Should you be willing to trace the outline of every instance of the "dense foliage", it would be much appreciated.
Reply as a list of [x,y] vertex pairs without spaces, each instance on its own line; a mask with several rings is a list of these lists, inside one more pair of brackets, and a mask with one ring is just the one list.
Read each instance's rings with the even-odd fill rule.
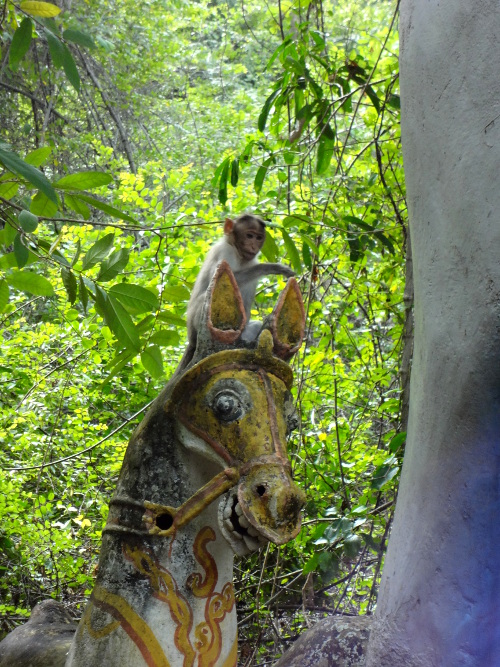
[[[379,574],[389,527],[404,440],[401,421],[401,385],[398,373],[406,313],[403,301],[406,223],[398,122],[398,69],[394,3],[388,0],[283,2],[276,5],[147,0],[138,3],[77,0],[55,3],[6,1],[0,13],[2,47],[0,165],[0,387],[0,612],[4,632],[23,619],[38,600],[50,596],[65,600],[77,614],[90,590],[109,499],[131,430],[173,371],[185,347],[185,306],[201,261],[226,216],[252,209],[270,221],[264,257],[289,262],[299,275],[308,315],[307,343],[294,363],[300,426],[291,443],[296,478],[308,494],[303,531],[293,543],[237,562],[240,615],[241,665],[269,664],[306,623],[324,613],[369,613],[374,607]],[[270,280],[261,284],[255,309],[262,315],[271,309],[282,282]]]

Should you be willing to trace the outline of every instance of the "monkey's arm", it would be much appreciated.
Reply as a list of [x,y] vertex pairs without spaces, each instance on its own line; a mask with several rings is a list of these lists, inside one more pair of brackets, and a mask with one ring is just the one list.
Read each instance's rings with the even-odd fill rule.
[[295,273],[290,267],[277,263],[258,263],[233,272],[234,274],[235,278],[239,285],[241,281],[248,281],[258,279],[267,275],[282,275],[287,277],[291,277],[295,275]]

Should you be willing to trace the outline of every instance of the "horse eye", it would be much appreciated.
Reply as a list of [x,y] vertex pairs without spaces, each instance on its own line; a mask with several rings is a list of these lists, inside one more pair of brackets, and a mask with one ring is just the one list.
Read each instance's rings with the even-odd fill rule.
[[238,398],[235,394],[227,392],[220,392],[215,398],[213,402],[212,408],[216,417],[220,420],[228,423],[239,419],[243,414],[243,408]]

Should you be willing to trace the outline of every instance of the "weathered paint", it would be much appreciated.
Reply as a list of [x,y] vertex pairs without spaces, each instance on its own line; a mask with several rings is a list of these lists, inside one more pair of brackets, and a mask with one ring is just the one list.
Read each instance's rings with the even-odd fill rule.
[[[273,316],[256,341],[242,343],[239,339],[242,315],[235,282],[224,265],[216,272],[198,338],[199,346],[190,365],[167,386],[132,438],[125,457],[105,529],[96,586],[72,648],[66,667],[92,667],[103,664],[124,667],[235,667],[237,659],[236,617],[232,575],[233,552],[245,554],[270,540],[282,545],[298,533],[304,494],[292,480],[286,445],[292,376],[290,367],[276,353],[300,345],[304,327],[295,323],[290,331],[279,321],[286,315],[297,319],[303,310],[298,291],[290,282]],[[286,340],[280,341],[278,332],[287,329]]]
[[[256,339],[242,340],[244,314],[241,297],[228,265],[220,265],[208,290],[194,357],[181,366],[134,433],[127,449],[105,526],[95,586],[71,646],[65,667],[235,667],[237,662],[237,625],[232,577],[234,552],[243,555],[271,541],[282,545],[300,530],[300,512],[305,494],[293,482],[285,444],[290,420],[291,368],[283,361],[301,342],[304,328],[302,304],[296,281],[290,280],[275,310]],[[15,667],[55,667],[49,662],[35,662],[18,662]],[[288,327],[281,321],[285,316],[293,320]],[[285,340],[280,340],[280,332],[286,331]]]

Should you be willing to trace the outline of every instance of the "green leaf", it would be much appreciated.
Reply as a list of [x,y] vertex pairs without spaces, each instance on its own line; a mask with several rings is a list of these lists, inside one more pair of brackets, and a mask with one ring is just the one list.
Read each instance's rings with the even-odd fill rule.
[[314,42],[315,46],[321,50],[325,48],[325,41],[323,36],[318,32],[312,29],[309,33],[312,38]]
[[396,465],[395,467],[393,460],[389,462],[377,467],[373,474],[372,480],[370,486],[375,489],[379,490],[388,482],[399,473],[400,468]]
[[230,159],[229,157],[226,157],[217,167],[211,182],[211,186],[215,188],[220,179],[220,175],[226,164]]
[[63,38],[66,40],[87,48],[94,48],[96,47],[95,43],[90,35],[80,30],[76,29],[68,28],[63,33]]
[[20,7],[21,10],[33,16],[43,17],[47,18],[57,16],[61,11],[61,9],[55,5],[37,0],[26,0],[23,2],[21,2]]
[[54,216],[57,212],[58,206],[47,197],[43,192],[39,191],[32,199],[30,206],[30,210],[32,214],[43,217],[50,218]]
[[38,167],[45,162],[52,152],[52,147],[48,146],[44,146],[46,147],[41,147],[31,152],[25,156],[25,162],[35,167]]
[[6,224],[3,231],[4,232],[3,243],[6,247],[11,245],[18,231],[17,225],[15,223],[11,218]]
[[19,290],[38,296],[51,296],[55,293],[52,285],[45,277],[31,271],[21,271],[15,271],[6,277],[8,283],[13,287]]
[[367,231],[374,231],[375,228],[371,225],[360,219],[355,216],[347,215],[342,218],[343,221],[346,221],[351,223]]
[[10,47],[9,58],[9,66],[15,71],[19,63],[27,52],[30,46],[32,38],[32,23],[30,19],[25,17],[14,33]]
[[155,345],[151,345],[141,352],[141,361],[144,367],[153,378],[160,378],[163,374],[163,361],[161,351],[159,347]]
[[234,158],[231,165],[231,184],[234,188],[237,185],[239,177],[239,160],[238,158]]
[[28,233],[33,232],[37,229],[38,225],[38,217],[30,212],[22,209],[18,216],[18,220],[21,227],[24,231]]
[[164,302],[171,303],[175,303],[189,300],[190,295],[190,291],[186,287],[181,285],[173,286],[167,286],[163,290],[162,294],[162,298]]
[[9,289],[7,281],[4,279],[0,279],[0,313],[4,310],[9,301]]
[[266,234],[265,241],[261,251],[263,256],[270,262],[276,262],[279,256],[279,249],[277,245],[273,235],[268,227]]
[[[262,132],[264,131],[270,111],[273,105],[275,100],[282,91],[280,86],[272,92],[266,100],[264,104],[258,119],[258,129]],[[280,84],[282,80],[277,83]]]
[[108,294],[100,287],[96,285],[96,304],[110,330],[114,333],[120,344],[128,349],[138,352],[140,347],[140,338],[135,326],[130,316],[120,303],[114,298],[112,294]]
[[17,266],[17,262],[15,257],[14,252],[10,252],[1,256],[0,257],[0,269],[6,269],[13,268]]
[[39,189],[52,201],[56,204],[58,203],[57,196],[52,186],[43,173],[36,168],[22,160],[19,156],[7,148],[5,144],[0,145],[0,161],[8,170],[17,174]]
[[177,331],[173,330],[161,329],[153,334],[150,338],[150,342],[160,346],[175,346],[179,345],[180,341],[180,337]]
[[178,315],[177,315],[171,311],[167,310],[163,310],[158,313],[158,320],[177,327],[186,327],[186,320]]
[[227,185],[230,159],[227,157],[223,164],[223,166],[220,175],[219,187],[218,198],[220,202],[224,205],[226,203],[228,195],[227,194]]
[[394,255],[396,252],[394,245],[390,237],[385,235],[380,231],[375,231],[374,234],[375,238],[376,238],[388,249],[390,253]]
[[377,111],[378,112],[380,112],[380,101],[377,95],[371,85],[366,85],[365,90],[365,92],[369,98],[373,105]]
[[304,243],[303,242],[302,251],[302,257],[305,265],[309,270],[312,269],[312,258],[310,249],[308,245]]
[[401,108],[400,97],[399,95],[390,93],[387,98],[387,105],[391,107],[398,110]]
[[13,198],[17,194],[19,187],[19,182],[6,182],[0,184],[0,196],[8,200]]
[[78,239],[76,245],[75,253],[72,261],[71,262],[71,267],[73,267],[76,263],[77,262],[80,255],[81,249],[81,243],[80,239]]
[[114,233],[109,233],[94,243],[92,247],[88,250],[83,259],[82,264],[82,270],[86,270],[92,267],[106,258],[112,248],[114,240]]
[[74,304],[76,300],[77,296],[77,281],[75,276],[73,272],[68,269],[64,267],[61,270],[61,275],[62,281],[66,291],[70,304]]
[[128,262],[130,251],[126,249],[119,249],[111,254],[107,259],[102,262],[96,281],[106,282],[114,278],[123,271]]
[[323,132],[319,139],[317,153],[317,157],[316,172],[320,175],[326,172],[330,164],[334,152],[335,144],[335,140],[330,138],[327,133]]
[[79,279],[79,293],[80,303],[81,301],[85,314],[87,311],[88,301],[89,297],[87,289],[84,281],[82,276],[80,276]]
[[399,448],[406,442],[407,432],[400,432],[392,438],[389,444],[388,449],[393,453],[399,450]]
[[128,283],[120,283],[112,286],[109,290],[109,294],[112,294],[114,298],[119,300],[130,312],[137,314],[153,311],[159,309],[159,301],[157,295],[148,289],[139,285]]
[[78,93],[80,89],[80,77],[73,57],[69,49],[66,44],[63,44],[63,68],[67,78]]
[[257,194],[260,194],[266,174],[267,174],[268,166],[262,165],[257,170],[254,182],[254,188]]
[[112,217],[133,223],[137,225],[137,220],[132,217],[113,207],[99,200],[88,195],[80,194],[71,196],[77,198],[84,201],[88,203],[94,207],[106,213]]
[[21,235],[17,234],[14,240],[14,253],[16,260],[18,268],[21,269],[27,264],[29,256],[29,250],[23,243]]
[[89,207],[81,199],[74,196],[70,194],[65,194],[64,199],[65,204],[71,209],[75,212],[80,215],[87,221],[90,217],[91,213]]
[[59,189],[78,190],[89,190],[107,185],[113,181],[112,177],[108,174],[104,172],[94,171],[84,171],[68,175],[60,179],[53,186]]
[[45,32],[46,37],[49,48],[50,55],[55,68],[59,69],[63,67],[64,57],[64,46],[60,39],[50,30],[46,29]]
[[282,228],[281,231],[286,249],[287,251],[287,255],[293,268],[296,273],[300,273],[302,268],[299,252],[293,240],[289,234]]

